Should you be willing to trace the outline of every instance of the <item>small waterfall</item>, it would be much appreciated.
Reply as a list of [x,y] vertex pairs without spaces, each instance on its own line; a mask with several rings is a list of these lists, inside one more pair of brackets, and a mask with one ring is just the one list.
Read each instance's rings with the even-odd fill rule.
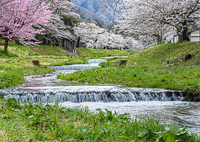
[[58,91],[54,91],[24,92],[0,92],[0,95],[4,95],[4,99],[10,98],[14,98],[20,101],[25,102],[29,102],[27,101],[34,102],[51,103],[57,100],[60,102],[65,102],[69,101],[74,103],[87,102],[121,102],[142,101],[183,101],[184,99],[183,95],[181,94],[185,92],[179,91],[175,91],[159,89],[150,89],[144,90],[136,88],[121,88],[115,87],[99,89],[100,90],[95,90],[95,86],[92,90],[92,87],[88,89],[86,85],[84,91],[83,88],[79,89],[69,89]]

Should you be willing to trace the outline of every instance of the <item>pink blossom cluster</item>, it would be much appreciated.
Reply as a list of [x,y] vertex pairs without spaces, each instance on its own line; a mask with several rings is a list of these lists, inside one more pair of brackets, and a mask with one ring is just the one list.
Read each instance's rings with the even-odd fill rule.
[[42,34],[43,30],[43,26],[47,25],[48,21],[49,17],[50,19],[51,11],[47,9],[50,7],[40,0],[1,0],[0,3],[0,35],[5,39],[13,40],[14,39],[18,40],[21,43],[25,45],[35,45],[38,43],[35,37],[37,33],[38,34]]

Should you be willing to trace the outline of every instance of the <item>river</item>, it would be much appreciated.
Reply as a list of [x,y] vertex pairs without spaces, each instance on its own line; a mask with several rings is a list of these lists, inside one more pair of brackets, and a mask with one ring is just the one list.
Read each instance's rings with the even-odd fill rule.
[[14,89],[0,90],[0,95],[8,94],[5,98],[13,97],[23,102],[31,101],[36,102],[51,103],[58,99],[60,105],[67,107],[76,107],[78,106],[83,107],[87,106],[91,111],[96,111],[97,108],[106,109],[120,113],[129,113],[133,119],[137,116],[148,116],[158,120],[162,123],[166,123],[169,124],[175,121],[180,127],[187,126],[187,129],[200,135],[200,103],[196,102],[191,102],[185,101],[182,95],[183,91],[176,91],[160,89],[142,88],[115,86],[97,85],[93,86],[86,84],[80,84],[77,82],[68,82],[64,80],[57,79],[56,77],[58,73],[66,74],[74,72],[78,70],[84,70],[99,67],[98,64],[101,62],[105,62],[105,60],[99,59],[89,60],[89,64],[81,65],[69,65],[49,67],[58,70],[53,74],[48,74],[45,76],[27,76],[24,84]]

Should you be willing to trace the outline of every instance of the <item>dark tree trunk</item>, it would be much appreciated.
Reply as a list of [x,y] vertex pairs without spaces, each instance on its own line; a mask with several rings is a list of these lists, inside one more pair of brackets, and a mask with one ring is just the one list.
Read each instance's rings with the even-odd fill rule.
[[6,37],[5,42],[4,49],[4,53],[6,53],[8,48],[8,39]]
[[157,44],[161,44],[162,42],[162,38],[158,33],[157,38]]
[[178,43],[184,42],[183,41],[183,32],[182,34],[178,36]]
[[43,41],[42,44],[45,45],[47,44],[47,42],[46,38],[43,37]]
[[187,21],[185,19],[183,26],[184,26],[183,30],[184,28],[183,33],[183,41],[189,41],[189,37],[187,33]]
[[183,30],[179,36],[178,42],[180,43],[181,42],[185,41],[189,41],[189,37],[187,33],[187,21],[186,20],[182,23],[183,27]]
[[51,45],[51,42],[48,40],[47,39],[46,45]]
[[77,42],[77,43],[76,47],[80,47],[80,37],[78,37]]
[[65,43],[64,45],[65,39],[63,37],[62,42],[62,47],[65,47]]
[[71,51],[73,51],[74,47],[74,42],[72,41],[68,41],[68,49]]
[[52,46],[55,47],[55,41],[53,39]]
[[96,49],[96,45],[97,39],[96,37],[95,42],[94,49]]

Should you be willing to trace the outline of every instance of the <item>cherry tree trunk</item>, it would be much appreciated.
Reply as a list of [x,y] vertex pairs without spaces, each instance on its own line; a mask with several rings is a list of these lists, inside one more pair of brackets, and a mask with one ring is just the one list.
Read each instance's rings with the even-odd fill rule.
[[186,20],[182,23],[183,27],[183,30],[179,36],[178,42],[180,43],[181,42],[185,41],[189,41],[189,37],[187,33],[187,24]]
[[162,35],[161,37],[158,33],[157,38],[157,44],[162,44]]
[[46,38],[43,37],[43,39],[42,44],[45,45],[47,44],[47,42]]
[[61,47],[65,47],[65,39],[63,38],[61,42],[62,42],[62,43]]
[[187,32],[183,32],[181,33],[183,34],[179,35],[178,42],[180,43],[184,41],[189,41],[189,38]]
[[77,43],[76,47],[80,47],[80,37],[78,37],[77,42]]
[[6,37],[5,42],[4,49],[4,53],[6,53],[8,48],[8,39]]
[[178,43],[184,42],[183,41],[183,34],[182,34],[178,36]]

